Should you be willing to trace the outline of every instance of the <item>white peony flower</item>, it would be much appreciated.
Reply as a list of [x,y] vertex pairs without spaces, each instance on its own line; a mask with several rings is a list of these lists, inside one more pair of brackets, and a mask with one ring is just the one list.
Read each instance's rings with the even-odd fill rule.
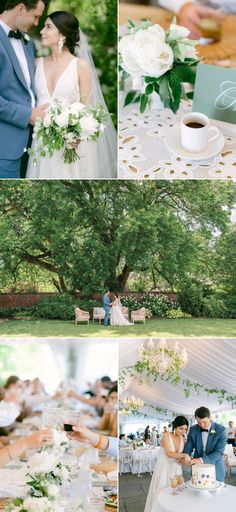
[[69,109],[71,114],[75,114],[76,115],[80,113],[80,112],[86,108],[87,107],[83,104],[79,102],[74,102],[74,103],[70,105],[70,109]]
[[44,118],[43,121],[44,126],[47,128],[51,125],[51,115],[48,113],[47,113]]
[[175,24],[171,24],[168,33],[168,42],[186,38],[189,36],[190,32],[188,28]]
[[157,24],[146,29],[142,29],[133,34],[128,35],[123,37],[120,42],[120,51],[122,58],[122,64],[123,69],[133,76],[148,76],[159,77],[166,73],[172,67],[173,61],[173,52],[170,46],[165,41],[165,31]]
[[55,116],[55,121],[58,126],[62,128],[65,127],[67,127],[69,122],[69,110],[64,110],[62,113]]
[[57,463],[57,460],[54,454],[49,454],[45,451],[41,453],[37,453],[31,457],[30,458],[28,462],[28,466],[29,472],[30,474],[39,473],[48,473],[52,471],[55,467]]
[[28,512],[53,512],[54,510],[54,506],[51,501],[47,498],[43,497],[44,498],[35,498],[29,497],[24,500],[24,505],[23,503],[24,509]]
[[93,134],[97,131],[99,124],[97,120],[91,115],[93,114],[87,114],[87,115],[83,117],[80,119],[80,123],[81,129],[89,134]]

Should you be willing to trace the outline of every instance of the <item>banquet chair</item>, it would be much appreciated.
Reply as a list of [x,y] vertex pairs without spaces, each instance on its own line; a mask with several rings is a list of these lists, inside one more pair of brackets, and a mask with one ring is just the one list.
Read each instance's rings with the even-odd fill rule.
[[236,469],[236,455],[233,447],[232,444],[227,444],[224,451],[224,456],[227,473],[227,477],[230,478],[231,470],[231,469],[235,467]]
[[135,457],[133,460],[133,469],[132,473],[137,472],[137,476],[140,477],[142,472],[143,473],[149,472],[152,476],[152,468],[153,466],[152,461],[150,455],[147,450],[143,449],[145,450],[137,450],[135,453]]
[[132,472],[133,459],[131,450],[121,450],[119,456],[119,474],[125,473],[127,468],[128,472]]
[[79,309],[81,308],[77,308],[79,307],[75,308],[75,324],[77,325],[78,322],[87,322],[89,324],[90,317],[89,312]]
[[122,306],[122,311],[126,319],[129,320],[129,311],[128,307]]
[[101,307],[94,307],[93,310],[93,323],[96,320],[100,321],[99,322],[99,324],[101,324],[101,320],[104,320],[105,314],[105,312],[103,308]]
[[131,320],[134,324],[135,321],[143,321],[141,322],[146,323],[146,309],[143,307],[138,310],[132,311],[131,314]]

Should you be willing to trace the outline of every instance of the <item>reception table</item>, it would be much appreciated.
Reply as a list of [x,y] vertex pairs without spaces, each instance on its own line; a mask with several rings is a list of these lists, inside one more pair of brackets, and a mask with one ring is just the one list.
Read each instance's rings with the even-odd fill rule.
[[151,512],[183,512],[183,510],[188,510],[191,512],[221,512],[224,510],[233,510],[236,499],[236,487],[228,485],[223,486],[216,491],[205,493],[193,491],[192,489],[187,488],[185,489],[177,495],[171,495],[171,488],[166,488],[159,493],[156,503]]
[[143,473],[148,472],[152,472],[154,468],[156,461],[158,457],[159,449],[161,448],[158,447],[154,448],[139,448],[135,449],[131,448],[119,448],[120,473],[126,473],[130,472],[133,474]]

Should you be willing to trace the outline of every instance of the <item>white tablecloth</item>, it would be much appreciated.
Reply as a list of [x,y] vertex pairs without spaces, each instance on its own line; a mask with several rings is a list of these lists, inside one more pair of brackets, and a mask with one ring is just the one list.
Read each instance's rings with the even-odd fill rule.
[[180,109],[175,116],[170,109],[156,110],[151,110],[147,109],[144,114],[140,114],[138,104],[131,104],[123,108],[123,94],[120,109],[119,169],[119,179],[126,179],[232,179],[236,180],[236,138],[229,137],[225,137],[225,146],[220,155],[208,159],[204,161],[194,161],[182,159],[170,153],[164,142],[166,130],[178,122],[183,114],[191,110],[191,101],[183,101],[181,105]]
[[216,491],[209,493],[204,493],[192,491],[191,489],[185,489],[177,495],[171,496],[171,488],[167,488],[160,492],[157,500],[155,508],[153,508],[152,512],[181,512],[185,511],[194,512],[220,512],[228,510],[229,511],[234,510],[236,501],[236,487],[228,485],[226,487],[222,487]]

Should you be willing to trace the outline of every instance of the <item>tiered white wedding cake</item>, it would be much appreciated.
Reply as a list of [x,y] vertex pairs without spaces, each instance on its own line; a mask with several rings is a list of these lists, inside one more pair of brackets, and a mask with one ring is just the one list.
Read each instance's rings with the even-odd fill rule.
[[216,475],[215,466],[212,464],[200,464],[196,465],[192,465],[192,486],[196,488],[197,489],[207,489],[215,487],[216,483]]

